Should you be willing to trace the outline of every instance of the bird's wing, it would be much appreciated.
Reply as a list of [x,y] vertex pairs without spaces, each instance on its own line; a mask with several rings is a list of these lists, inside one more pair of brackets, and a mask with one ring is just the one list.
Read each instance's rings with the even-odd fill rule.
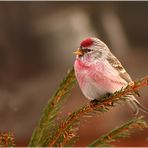
[[123,67],[118,59],[113,55],[111,57],[110,55],[107,59],[110,64],[119,72],[120,77],[126,81],[128,83],[132,81],[131,77],[129,75]]

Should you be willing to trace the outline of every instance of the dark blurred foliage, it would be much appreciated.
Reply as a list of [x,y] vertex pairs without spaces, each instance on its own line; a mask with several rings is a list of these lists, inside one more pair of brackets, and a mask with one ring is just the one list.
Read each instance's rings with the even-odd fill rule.
[[[148,72],[147,68],[148,62],[147,58],[148,54],[148,2],[74,2],[52,2],[0,2],[0,103],[0,131],[13,131],[16,138],[18,146],[26,146],[33,130],[35,127],[40,117],[41,112],[47,101],[58,85],[60,81],[64,76],[67,71],[73,64],[75,58],[72,52],[79,46],[79,42],[83,39],[90,36],[96,36],[103,40],[119,58],[128,71],[134,79],[145,76]],[[85,146],[99,136],[133,116],[128,107],[124,105],[116,108],[100,117],[99,116],[90,120],[81,127],[80,134],[80,142],[78,142],[77,146]],[[72,93],[73,94],[65,105],[63,112],[61,116],[85,103],[87,101],[82,94],[78,86],[76,86]],[[148,146],[146,139],[147,137],[148,131],[145,131],[140,134],[134,134],[133,138],[125,140],[120,143],[115,144],[119,146]],[[141,92],[141,97],[140,101],[148,108],[147,96],[148,97],[146,89]]]

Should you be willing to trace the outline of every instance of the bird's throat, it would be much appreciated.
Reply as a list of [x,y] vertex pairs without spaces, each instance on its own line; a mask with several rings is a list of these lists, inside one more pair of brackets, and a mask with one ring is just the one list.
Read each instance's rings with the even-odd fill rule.
[[80,70],[84,70],[89,69],[91,65],[89,64],[91,63],[89,63],[84,60],[80,59],[76,59],[75,64],[75,68]]

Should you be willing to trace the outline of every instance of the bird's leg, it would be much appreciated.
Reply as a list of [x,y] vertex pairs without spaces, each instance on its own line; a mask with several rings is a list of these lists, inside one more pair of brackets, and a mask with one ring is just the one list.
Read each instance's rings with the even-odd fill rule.
[[[100,101],[100,102],[104,100],[109,99],[109,97],[113,94],[111,93],[106,93],[102,98]],[[113,102],[111,100],[110,105],[111,106],[113,106]]]
[[95,99],[93,100],[92,101],[91,99],[90,104],[94,106],[98,104],[98,102],[101,102],[99,100]]
[[[94,99],[90,101],[90,104],[94,106],[98,104],[98,103],[103,101],[105,97],[106,98],[107,96],[107,98],[111,96],[113,94],[111,93],[107,93],[101,98],[103,99]],[[113,104],[112,105],[113,107]]]
[[[112,95],[112,93],[108,93],[104,96],[108,98]],[[110,106],[113,106],[114,105],[112,101],[110,104]]]
[[106,93],[105,95],[101,97],[100,102],[106,99],[107,98],[108,98],[113,94],[111,93]]
[[111,96],[112,94],[113,93],[109,93],[105,94],[105,98],[106,96],[107,98]]

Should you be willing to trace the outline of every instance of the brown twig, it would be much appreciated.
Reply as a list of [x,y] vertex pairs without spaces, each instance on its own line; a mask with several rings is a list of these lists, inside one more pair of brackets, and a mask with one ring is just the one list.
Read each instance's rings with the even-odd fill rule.
[[10,147],[15,146],[14,137],[15,136],[11,133],[0,133],[0,147]]

